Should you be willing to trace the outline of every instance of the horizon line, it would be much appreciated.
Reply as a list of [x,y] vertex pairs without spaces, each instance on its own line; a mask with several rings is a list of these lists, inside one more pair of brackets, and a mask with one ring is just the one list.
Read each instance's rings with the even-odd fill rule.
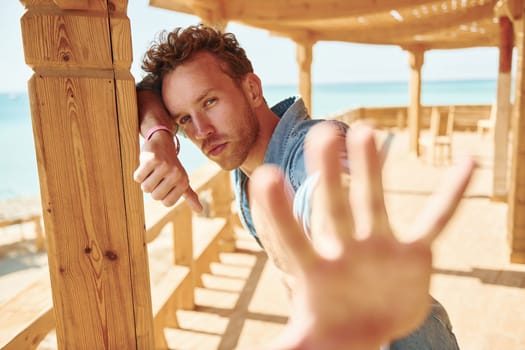
[[[348,81],[316,82],[312,82],[312,86],[319,85],[332,85],[355,84],[374,84],[397,83],[409,83],[408,79],[406,80],[360,80]],[[422,84],[427,83],[457,82],[474,81],[497,81],[497,78],[493,77],[477,77],[473,78],[453,78],[431,79],[426,79],[422,80]],[[264,84],[263,82],[263,87],[298,87],[298,83],[292,83],[294,82],[286,83],[274,83]],[[26,90],[2,90],[0,87],[0,94],[6,95],[13,94],[26,94],[29,92]]]

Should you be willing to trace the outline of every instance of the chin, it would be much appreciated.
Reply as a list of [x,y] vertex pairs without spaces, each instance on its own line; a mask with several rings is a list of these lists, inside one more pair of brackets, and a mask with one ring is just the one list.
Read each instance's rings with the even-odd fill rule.
[[210,159],[215,163],[222,169],[228,171],[234,170],[238,168],[242,165],[242,162],[237,161],[233,161],[230,159],[222,160],[216,160]]
[[233,165],[229,164],[225,164],[215,163],[218,164],[221,169],[228,171],[234,170],[238,168],[239,168],[240,165],[238,166]]

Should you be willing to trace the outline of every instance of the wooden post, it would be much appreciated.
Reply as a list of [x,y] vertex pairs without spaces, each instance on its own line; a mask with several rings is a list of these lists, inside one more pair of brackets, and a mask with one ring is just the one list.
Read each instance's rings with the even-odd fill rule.
[[515,21],[514,25],[516,38],[515,43],[517,51],[517,68],[515,82],[515,100],[513,108],[512,123],[512,164],[510,178],[508,217],[508,236],[511,252],[510,261],[517,263],[525,263],[525,64],[524,66],[525,52],[524,17],[525,13],[525,1],[521,7],[521,18]]
[[496,117],[493,134],[494,140],[494,156],[493,179],[492,198],[495,200],[506,200],[508,193],[508,182],[507,178],[508,158],[508,142],[509,126],[511,106],[511,78],[512,52],[514,44],[513,27],[511,20],[505,16],[499,17],[500,35],[499,60],[499,69],[497,90]]
[[126,15],[127,1],[24,0],[27,11],[21,20],[26,63],[35,71],[29,82],[29,92],[49,261],[58,347],[62,349],[152,349],[154,345],[150,287],[144,229],[144,215],[141,191],[131,178],[138,161],[138,128],[134,80],[129,71],[132,58],[130,24]]
[[219,175],[217,175],[217,179],[211,189],[212,199],[210,217],[222,217],[228,220],[228,228],[224,230],[221,238],[220,247],[222,251],[231,252],[235,250],[235,238],[233,230],[234,226],[233,225],[234,216],[237,215],[232,212],[232,204],[234,197],[231,185],[231,180],[230,173],[225,171],[220,171]]
[[313,45],[313,41],[305,40],[296,41],[296,58],[299,68],[299,95],[303,98],[304,102],[309,114],[312,115],[312,90],[311,71],[312,57]]
[[[173,242],[174,242],[173,246],[174,264],[189,267],[191,276],[189,288],[184,288],[177,307],[188,310],[195,308],[194,289],[197,284],[195,272],[195,266],[193,240],[193,225],[192,220],[193,214],[191,209],[187,205],[183,205],[179,213],[174,218],[172,222]],[[176,316],[169,317],[173,320]]]
[[410,99],[408,111],[409,142],[409,152],[413,154],[418,158],[420,154],[419,147],[419,139],[420,135],[422,114],[421,101],[421,69],[424,62],[424,50],[419,48],[408,50],[409,58],[409,63],[411,71],[410,76]]

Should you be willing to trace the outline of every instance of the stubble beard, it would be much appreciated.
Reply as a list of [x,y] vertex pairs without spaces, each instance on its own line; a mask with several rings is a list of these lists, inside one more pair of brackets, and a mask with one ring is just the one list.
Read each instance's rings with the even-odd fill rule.
[[237,129],[236,140],[228,145],[231,149],[229,155],[223,159],[219,159],[215,161],[222,169],[229,171],[240,167],[245,162],[257,141],[260,131],[260,126],[254,111],[245,103],[243,116],[244,115],[242,127]]

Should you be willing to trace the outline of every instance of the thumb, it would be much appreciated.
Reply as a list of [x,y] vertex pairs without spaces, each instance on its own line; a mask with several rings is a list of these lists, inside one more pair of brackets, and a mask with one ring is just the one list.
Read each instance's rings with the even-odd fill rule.
[[194,212],[200,213],[203,211],[203,207],[199,200],[198,194],[190,187],[188,187],[188,188],[183,194],[183,196],[186,202]]

